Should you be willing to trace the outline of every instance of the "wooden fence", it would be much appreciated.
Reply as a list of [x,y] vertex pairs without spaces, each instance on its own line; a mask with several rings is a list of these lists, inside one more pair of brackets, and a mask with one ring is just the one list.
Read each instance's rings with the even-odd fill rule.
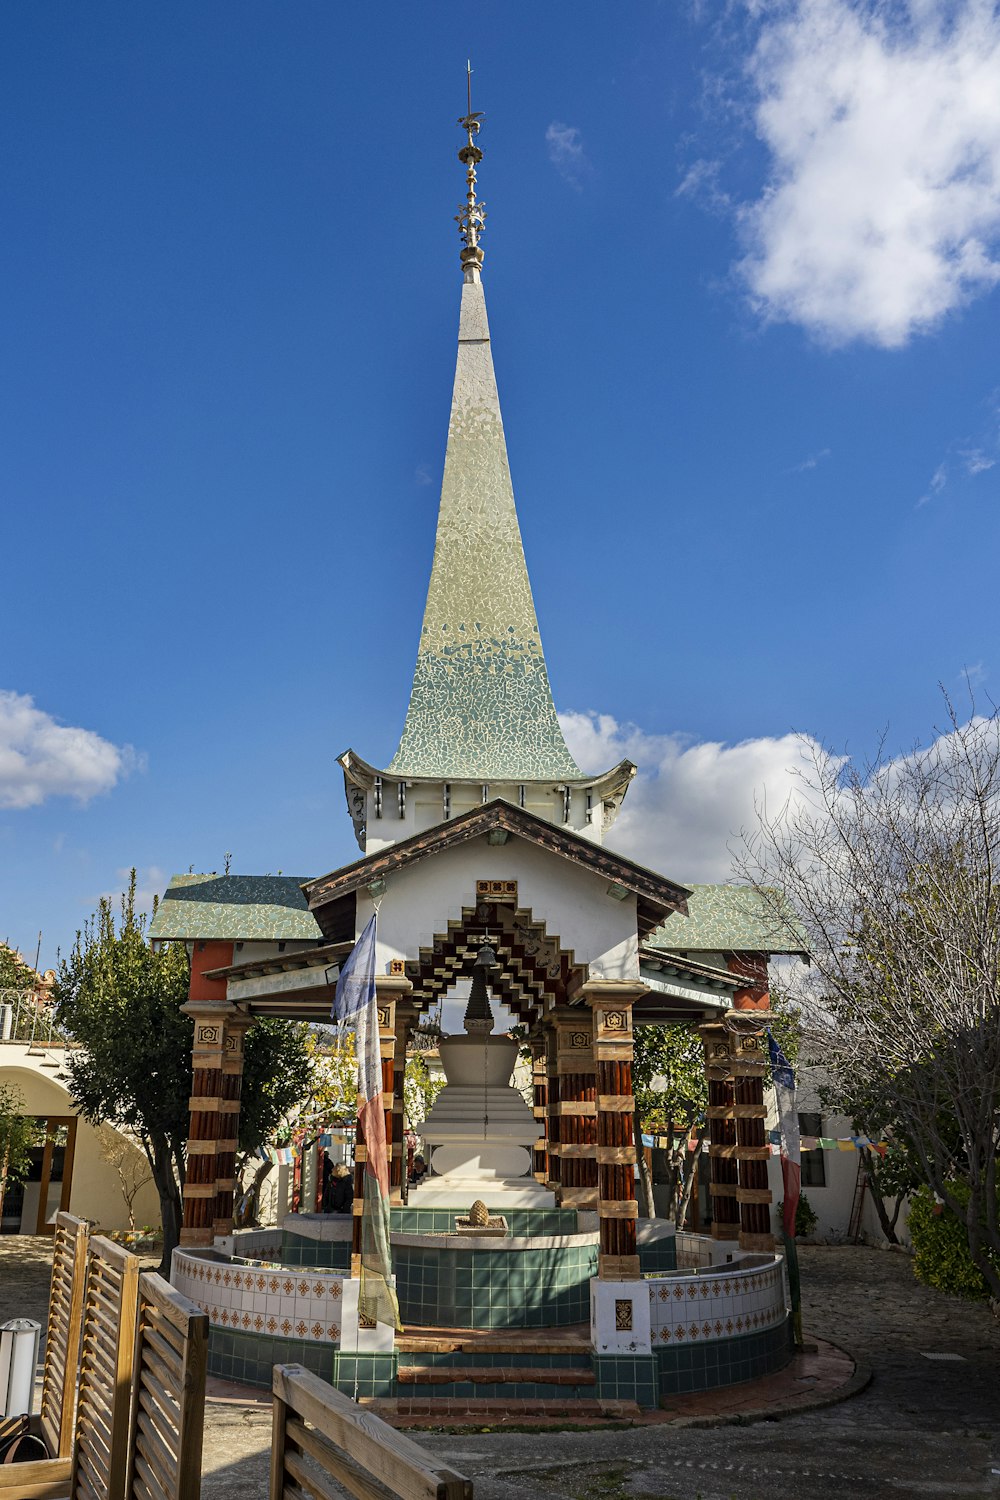
[[431,1456],[415,1443],[299,1365],[275,1366],[273,1377],[273,1422],[269,1500],[336,1500],[337,1491],[330,1486],[332,1479],[359,1500],[386,1500],[387,1495],[404,1500],[473,1500],[472,1482],[444,1466],[435,1465]]
[[[54,1347],[46,1349],[40,1428],[50,1447],[66,1442],[58,1457],[0,1467],[0,1499],[21,1500],[198,1500],[200,1483],[209,1318],[155,1273],[140,1273],[138,1259],[100,1235],[87,1240],[85,1224],[59,1215],[48,1328]],[[64,1440],[68,1425],[73,1439]]]

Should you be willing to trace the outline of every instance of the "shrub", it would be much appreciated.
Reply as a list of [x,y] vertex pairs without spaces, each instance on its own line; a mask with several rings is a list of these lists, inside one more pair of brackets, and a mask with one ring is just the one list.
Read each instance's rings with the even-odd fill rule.
[[[795,1229],[795,1238],[801,1238],[810,1235],[818,1224],[818,1217],[805,1194],[800,1194],[796,1210]],[[780,1230],[783,1213],[783,1201],[779,1201],[776,1207],[777,1222]]]
[[[916,1277],[925,1284],[954,1295],[970,1299],[981,1299],[990,1295],[987,1282],[969,1255],[966,1226],[949,1207],[936,1205],[932,1194],[926,1186],[922,1186],[912,1195],[908,1219],[908,1228],[914,1248],[914,1270]],[[953,1182],[948,1185],[963,1204],[968,1204],[970,1188],[961,1182]]]

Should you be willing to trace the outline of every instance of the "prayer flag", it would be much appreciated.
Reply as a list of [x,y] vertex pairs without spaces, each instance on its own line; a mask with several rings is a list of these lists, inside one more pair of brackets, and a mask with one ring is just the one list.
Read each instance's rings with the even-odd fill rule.
[[767,1033],[780,1132],[780,1155],[783,1185],[783,1238],[792,1308],[793,1330],[796,1345],[801,1348],[803,1344],[800,1283],[795,1236],[796,1217],[800,1194],[801,1162],[798,1116],[796,1108],[794,1072],[769,1028]]
[[361,1222],[361,1281],[359,1297],[359,1318],[385,1323],[400,1331],[398,1305],[392,1282],[389,1230],[389,1167],[382,1098],[382,1075],[375,977],[377,915],[373,915],[341,969],[331,1013],[333,1020],[352,1024],[355,1029],[359,1074],[358,1097],[358,1121],[366,1149]]
[[795,1080],[792,1068],[769,1029],[768,1041],[777,1106],[780,1135],[780,1152],[783,1183],[783,1221],[785,1233],[794,1239],[796,1212],[800,1195],[801,1161],[798,1119],[795,1106]]

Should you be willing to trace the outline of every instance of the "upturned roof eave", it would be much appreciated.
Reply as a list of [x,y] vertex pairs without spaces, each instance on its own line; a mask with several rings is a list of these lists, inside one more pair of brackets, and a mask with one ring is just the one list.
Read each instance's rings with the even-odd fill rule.
[[626,789],[638,770],[636,765],[625,758],[610,769],[595,776],[581,773],[574,777],[555,774],[550,777],[527,777],[516,774],[489,777],[484,775],[419,775],[387,769],[380,769],[367,762],[349,748],[339,756],[337,762],[341,767],[347,779],[360,788],[367,790],[376,778],[413,785],[418,784],[482,785],[492,783],[516,785],[541,784],[558,788],[565,786],[607,794]]

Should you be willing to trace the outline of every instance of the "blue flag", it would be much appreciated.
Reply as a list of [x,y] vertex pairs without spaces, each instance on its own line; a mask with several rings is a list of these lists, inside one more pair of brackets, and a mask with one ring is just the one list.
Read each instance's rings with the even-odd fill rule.
[[376,927],[377,917],[373,914],[340,971],[331,1012],[332,1020],[342,1022],[352,1019],[373,1002],[375,994],[376,950]]

